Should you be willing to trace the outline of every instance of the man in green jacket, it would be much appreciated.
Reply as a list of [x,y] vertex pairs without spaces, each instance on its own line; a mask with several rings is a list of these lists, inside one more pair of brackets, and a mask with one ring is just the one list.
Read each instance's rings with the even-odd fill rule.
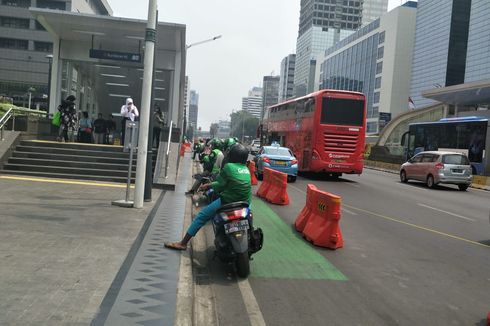
[[229,155],[229,161],[223,168],[215,181],[201,187],[207,189],[211,187],[219,194],[219,198],[200,211],[189,227],[184,237],[181,241],[172,243],[165,243],[165,247],[178,250],[185,250],[189,241],[193,238],[202,226],[203,226],[216,215],[216,212],[222,205],[240,201],[251,202],[251,177],[248,169],[246,163],[248,156],[248,151],[242,144],[236,144],[231,149]]

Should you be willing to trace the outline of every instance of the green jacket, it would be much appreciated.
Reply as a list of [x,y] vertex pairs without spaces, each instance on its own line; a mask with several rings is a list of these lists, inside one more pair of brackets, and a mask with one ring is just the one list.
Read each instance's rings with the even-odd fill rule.
[[245,201],[251,204],[251,175],[246,165],[237,163],[227,163],[223,168],[215,181],[211,183],[211,187],[220,194],[221,201],[221,205],[239,201]]

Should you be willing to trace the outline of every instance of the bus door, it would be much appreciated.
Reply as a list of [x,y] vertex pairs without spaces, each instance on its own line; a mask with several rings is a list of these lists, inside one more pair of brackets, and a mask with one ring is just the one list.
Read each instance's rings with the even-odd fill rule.
[[401,144],[403,147],[403,157],[404,161],[408,161],[409,159],[415,155],[415,134],[414,134],[409,131],[406,131],[402,136],[401,140]]

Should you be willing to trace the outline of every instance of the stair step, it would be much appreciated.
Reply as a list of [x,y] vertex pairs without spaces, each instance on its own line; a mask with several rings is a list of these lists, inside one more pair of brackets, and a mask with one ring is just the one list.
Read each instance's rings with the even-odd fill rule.
[[[0,174],[9,175],[16,175],[37,177],[67,179],[85,180],[100,181],[110,182],[125,183],[127,182],[127,178],[118,177],[110,176],[100,176],[77,174],[49,173],[45,172],[33,171],[27,171],[5,170],[1,170]],[[134,178],[132,178],[132,183],[134,183]]]
[[[91,162],[70,161],[64,160],[50,160],[31,158],[24,158],[12,157],[8,159],[8,163],[11,164],[28,165],[45,166],[68,167],[82,169],[94,169],[126,171],[128,170],[128,164],[114,164]],[[133,165],[131,169],[136,170],[136,165]]]
[[105,145],[94,144],[80,143],[66,143],[51,141],[27,140],[23,140],[19,145],[26,146],[38,147],[47,148],[61,148],[83,150],[91,150],[109,152],[123,152],[123,146]]
[[[7,163],[3,166],[5,170],[26,171],[32,171],[52,173],[72,174],[85,175],[102,176],[127,177],[127,171],[121,170],[92,169],[84,168],[82,169],[74,167],[58,166],[43,166],[35,165],[19,164]],[[134,171],[132,174],[136,174]]]
[[[113,164],[123,164],[127,165],[129,162],[129,157],[125,158],[117,158],[97,156],[85,156],[75,155],[59,154],[36,152],[24,152],[15,150],[12,156],[18,158],[30,158],[35,159],[54,160],[58,159],[59,160],[71,161],[86,162],[102,163]],[[133,158],[133,163],[137,162],[137,158]]]
[[[48,147],[44,147],[26,146],[20,145],[16,147],[16,151],[29,152],[38,152],[56,154],[58,154],[84,156],[108,157],[115,158],[129,158],[129,153],[119,152],[108,152],[92,150],[81,150],[65,148]],[[133,156],[137,157],[137,153]]]

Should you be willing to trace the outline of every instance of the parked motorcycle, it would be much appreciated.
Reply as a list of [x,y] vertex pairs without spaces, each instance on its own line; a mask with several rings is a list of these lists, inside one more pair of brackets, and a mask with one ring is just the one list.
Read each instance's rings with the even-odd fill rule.
[[250,264],[251,256],[262,248],[263,242],[263,233],[260,228],[254,229],[252,212],[247,202],[237,202],[224,205],[218,210],[213,220],[213,226],[215,237],[214,242],[217,256],[222,262],[229,263],[234,263],[239,277],[246,278],[250,272]]

